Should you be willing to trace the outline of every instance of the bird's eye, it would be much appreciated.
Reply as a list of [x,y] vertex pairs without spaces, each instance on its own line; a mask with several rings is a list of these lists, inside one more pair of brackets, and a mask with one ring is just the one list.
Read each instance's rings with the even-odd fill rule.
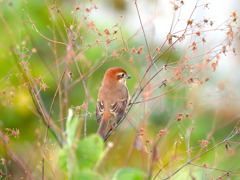
[[124,77],[124,74],[122,72],[121,76]]

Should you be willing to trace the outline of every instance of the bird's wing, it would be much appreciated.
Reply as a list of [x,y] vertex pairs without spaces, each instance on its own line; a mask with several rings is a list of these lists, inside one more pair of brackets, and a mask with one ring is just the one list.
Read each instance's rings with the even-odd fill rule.
[[97,102],[96,111],[96,115],[97,123],[99,124],[101,120],[101,115],[103,114],[104,110],[104,105],[103,101],[98,100]]
[[115,123],[117,123],[117,125],[123,116],[127,107],[128,103],[128,97],[122,100],[118,101],[115,102],[115,103],[111,105],[110,110],[111,113],[114,114],[115,118]]

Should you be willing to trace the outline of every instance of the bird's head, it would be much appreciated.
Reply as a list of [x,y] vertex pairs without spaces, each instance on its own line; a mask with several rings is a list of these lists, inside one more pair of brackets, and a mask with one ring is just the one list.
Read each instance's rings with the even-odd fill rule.
[[105,74],[104,78],[104,82],[116,83],[125,84],[126,84],[126,79],[128,79],[132,77],[126,73],[126,71],[121,68],[117,67],[113,67],[113,68],[108,69]]

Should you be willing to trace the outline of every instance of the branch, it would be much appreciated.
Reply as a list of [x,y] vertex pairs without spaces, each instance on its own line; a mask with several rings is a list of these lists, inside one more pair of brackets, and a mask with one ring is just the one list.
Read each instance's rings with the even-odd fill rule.
[[[219,146],[227,142],[225,140],[221,142],[208,150],[202,153],[194,158],[190,160],[184,164],[178,169],[176,171],[166,178],[163,179],[165,180],[170,178],[177,173],[183,168],[187,165],[191,163],[193,161],[197,159],[203,155],[214,149]],[[153,180],[156,179],[156,178],[160,172],[160,170],[156,175]]]

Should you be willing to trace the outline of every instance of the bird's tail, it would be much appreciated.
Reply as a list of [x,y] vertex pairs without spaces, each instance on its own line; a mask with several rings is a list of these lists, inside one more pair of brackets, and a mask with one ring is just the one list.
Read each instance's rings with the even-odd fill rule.
[[111,116],[106,113],[103,113],[102,119],[99,127],[97,133],[102,136],[103,140],[105,138],[106,130],[108,126],[108,124],[111,118]]

